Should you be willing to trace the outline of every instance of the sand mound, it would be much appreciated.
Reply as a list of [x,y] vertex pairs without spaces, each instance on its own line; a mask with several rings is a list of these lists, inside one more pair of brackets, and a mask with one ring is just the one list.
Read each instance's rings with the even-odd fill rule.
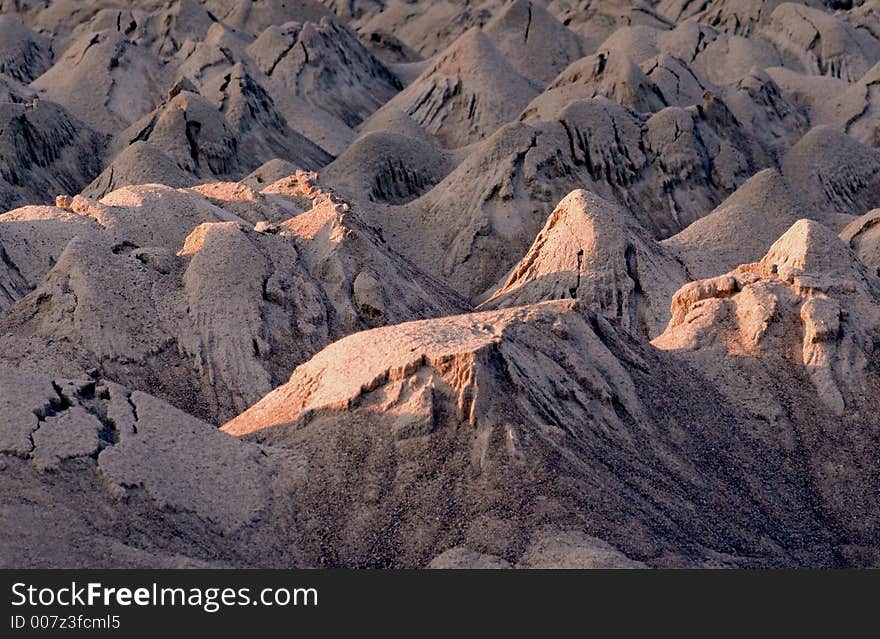
[[255,168],[257,162],[280,158],[290,162],[300,169],[307,170],[320,167],[330,161],[331,157],[327,152],[296,131],[292,130],[269,94],[239,63],[232,67],[228,73],[216,77],[202,88],[203,95],[211,98],[224,116],[239,140],[238,151],[243,165]]
[[743,130],[724,102],[710,92],[706,92],[700,104],[688,108],[668,107],[646,118],[637,117],[613,103],[593,100],[571,103],[556,117],[564,127],[573,161],[585,166],[591,177],[610,194],[632,210],[641,223],[658,237],[665,237],[679,230],[711,209],[726,195],[732,192],[766,160],[758,147]]
[[357,21],[358,31],[369,34],[373,33],[388,34],[396,37],[407,46],[425,58],[429,58],[441,52],[469,29],[483,27],[491,17],[493,12],[502,6],[502,0],[480,0],[469,6],[464,6],[451,0],[412,3],[405,0],[390,0],[381,12],[371,15],[366,15]]
[[101,9],[75,26],[69,36],[56,39],[63,52],[72,43],[86,35],[91,35],[104,31],[118,31],[130,42],[141,48],[148,49],[165,60],[173,56],[184,42],[203,40],[211,26],[215,23],[210,14],[197,0],[171,0],[164,3],[154,3],[154,8],[142,2],[140,6],[128,9],[123,6]]
[[334,21],[324,20],[320,24],[295,22],[267,28],[247,49],[262,71],[314,107],[328,112],[350,126],[356,126],[399,91],[402,87],[400,81],[360,43],[350,30]]
[[397,323],[413,317],[426,317],[463,310],[468,306],[463,300],[439,282],[421,272],[389,248],[381,233],[367,224],[348,202],[316,185],[310,178],[301,175],[283,179],[264,191],[286,194],[308,194],[314,204],[312,210],[284,222],[282,234],[289,232],[293,238],[302,260],[308,270],[320,283],[333,309],[334,321],[339,327],[336,336],[371,326]]
[[557,125],[547,132],[522,124],[509,124],[476,147],[450,174],[424,195],[405,206],[393,207],[374,216],[373,223],[381,227],[386,238],[422,269],[441,278],[463,294],[473,298],[493,286],[524,254],[556,202],[578,186],[578,177],[589,182],[591,177],[572,163],[558,163],[559,152],[568,146],[562,128]]
[[797,220],[806,216],[805,209],[780,173],[773,169],[765,169],[752,177],[708,215],[696,221],[679,233],[663,241],[684,263],[692,277],[704,278],[733,269],[740,264],[756,261],[765,254],[774,241]]
[[724,92],[724,100],[746,133],[761,146],[769,157],[776,161],[809,130],[811,119],[807,112],[780,87],[767,72],[754,68],[736,82],[727,86]]
[[31,102],[38,97],[36,92],[19,82],[6,75],[0,74],[0,103],[4,103],[8,102],[15,103],[22,103]]
[[208,30],[203,40],[186,40],[179,48],[171,62],[175,68],[175,79],[179,81],[185,79],[198,87],[220,74],[227,73],[236,63],[249,63],[249,72],[260,71],[246,53],[246,47],[254,39],[244,33],[232,29],[221,23],[214,23]]
[[284,178],[292,175],[296,173],[297,167],[289,162],[277,158],[264,163],[241,181],[255,189],[262,189]]
[[28,83],[38,77],[51,66],[52,55],[49,40],[36,34],[11,16],[0,15],[0,74],[5,74],[20,82]]
[[693,19],[709,25],[718,30],[742,36],[747,36],[771,19],[771,14],[776,7],[782,4],[782,0],[712,0],[700,3],[691,3],[684,0],[661,0],[657,7],[657,13],[675,23],[687,19]]
[[478,29],[471,29],[452,44],[410,85],[385,105],[378,113],[390,108],[402,110],[419,125],[436,137],[444,147],[451,148],[463,146],[491,135],[501,125],[512,120],[538,91],[537,86],[516,72],[485,34]]
[[218,109],[224,109],[224,102],[228,88],[225,77],[232,74],[245,76],[256,86],[250,93],[266,93],[272,105],[254,105],[257,111],[276,110],[286,120],[295,137],[302,135],[331,154],[337,154],[344,150],[355,137],[355,132],[341,120],[325,110],[316,108],[283,84],[266,75],[247,52],[248,46],[254,39],[246,34],[232,29],[220,23],[215,23],[208,31],[204,41],[187,41],[176,54],[173,63],[176,69],[177,82],[183,84],[189,82],[200,92],[210,98]]
[[82,190],[82,195],[94,199],[99,199],[109,193],[125,186],[148,184],[161,184],[173,187],[189,186],[196,178],[177,164],[157,146],[149,142],[136,141],[118,153],[100,175]]
[[712,210],[766,161],[761,149],[751,141],[722,101],[709,94],[701,105],[686,109],[668,107],[646,119],[604,98],[572,102],[551,121],[508,125],[477,147],[438,185],[406,207],[396,207],[376,215],[374,221],[421,269],[434,274],[465,295],[476,297],[491,287],[524,255],[556,203],[572,190],[586,186],[599,195],[626,206],[642,226],[659,239],[673,234]]
[[827,222],[834,228],[840,228],[853,218],[847,216],[858,215],[879,205],[877,184],[880,177],[880,153],[877,149],[864,146],[838,129],[825,126],[818,126],[809,131],[801,140],[784,155],[781,161],[782,172],[790,183],[798,185],[799,195],[805,202],[825,214]]
[[[632,350],[604,320],[588,320],[572,300],[525,307],[406,324],[360,333],[328,347],[294,372],[290,381],[224,427],[227,432],[244,434],[267,445],[295,450],[318,474],[295,483],[295,499],[312,514],[306,538],[338,531],[333,551],[308,541],[305,552],[355,565],[424,564],[451,548],[460,548],[436,563],[551,565],[583,565],[616,557],[617,564],[752,565],[783,560],[779,548],[758,550],[760,529],[786,535],[810,529],[816,537],[801,557],[822,564],[831,538],[814,517],[802,480],[787,485],[802,471],[787,456],[778,435],[761,433],[758,419],[716,411],[718,403],[670,402],[669,398],[714,391],[710,382],[664,353]],[[717,455],[744,454],[751,448],[760,460],[748,470],[765,478],[742,492],[743,469],[719,461]],[[573,533],[570,516],[586,502],[592,539]],[[788,505],[782,520],[768,518],[754,505],[779,498]],[[672,427],[682,438],[674,448],[664,447],[657,432]],[[381,538],[384,563],[375,563],[374,534]],[[668,499],[648,505],[654,490],[662,490]],[[513,521],[496,513],[512,511],[528,514]],[[690,429],[693,418],[714,428]],[[670,493],[660,488],[670,482],[680,488]],[[342,458],[352,475],[338,473]],[[723,499],[725,517],[713,515]],[[364,516],[363,503],[373,504]]]
[[[216,95],[220,110],[210,99],[186,89],[175,91],[153,112],[118,135],[116,146],[147,142],[151,145],[151,152],[160,151],[168,159],[157,166],[173,164],[196,180],[243,177],[267,161],[278,158],[286,160],[299,167],[310,169],[321,166],[330,160],[330,156],[316,145],[289,128],[286,120],[275,108],[271,98],[240,66],[235,66],[225,75],[211,82],[205,89],[206,95]],[[136,172],[123,165],[122,173]]]
[[642,63],[646,76],[653,84],[657,93],[663,98],[663,102],[667,105],[684,107],[700,103],[706,91],[718,91],[715,87],[700,78],[690,67],[686,62],[667,53],[661,53]]
[[[42,370],[63,370],[72,377],[95,367],[120,383],[145,388],[192,413],[214,420],[224,419],[246,408],[280,382],[297,365],[332,340],[365,328],[464,310],[464,302],[387,249],[373,230],[363,224],[345,203],[304,179],[291,178],[271,186],[264,195],[237,185],[200,186],[197,190],[176,190],[157,185],[123,188],[96,202],[78,195],[67,203],[68,211],[24,211],[16,218],[0,218],[14,232],[21,232],[13,223],[19,218],[35,221],[40,213],[60,228],[47,239],[46,255],[35,262],[23,261],[19,270],[35,290],[2,321],[17,327],[4,341],[5,360]],[[296,195],[312,199],[313,209],[279,226],[273,223],[290,212]],[[7,252],[14,266],[20,251],[13,249]],[[262,209],[269,219],[254,220]],[[84,223],[92,231],[87,237],[81,229]],[[14,245],[14,234],[2,243]]]
[[91,219],[57,207],[47,206],[28,206],[0,215],[0,244],[3,250],[4,266],[22,279],[28,292],[37,286],[56,262],[68,242],[75,236],[87,237],[98,232],[99,226]]
[[82,188],[100,173],[106,138],[85,125],[59,106],[47,101],[36,100],[22,103],[0,103],[0,210],[6,210],[29,203],[48,203],[59,193],[75,192]]
[[839,117],[843,103],[849,103],[851,96],[847,95],[852,87],[857,85],[829,75],[815,75],[779,66],[773,66],[766,69],[766,72],[788,97],[809,114],[811,123],[835,125]]
[[553,299],[576,298],[585,306],[618,322],[631,333],[655,336],[661,332],[669,320],[667,300],[688,278],[682,267],[653,240],[624,209],[585,191],[574,191],[559,203],[524,258],[514,267],[495,293],[480,308],[512,307]]
[[880,53],[880,39],[863,29],[858,29],[821,10],[786,1],[774,9],[762,34],[777,46],[779,50],[794,57],[808,72],[836,77],[851,82],[860,78],[874,65]]
[[764,70],[784,64],[783,56],[771,43],[762,38],[751,38],[715,32],[708,27],[700,25],[695,46],[695,54],[685,56],[694,71],[707,80],[717,85],[723,85],[738,81],[752,74],[755,69]]
[[438,183],[452,170],[454,163],[450,157],[432,143],[391,132],[382,131],[367,133],[361,136],[340,156],[321,171],[321,181],[339,190],[372,201],[399,204],[408,202],[423,194]]
[[[821,399],[834,414],[842,416],[848,403],[865,404],[871,399],[863,395],[872,384],[867,375],[868,358],[873,356],[872,335],[876,334],[880,317],[876,309],[877,280],[868,274],[852,253],[832,231],[813,220],[798,220],[771,248],[760,262],[740,267],[726,275],[689,284],[676,293],[672,303],[672,320],[666,332],[654,342],[662,348],[704,348],[714,342],[734,353],[739,352],[777,357],[786,351],[782,343],[802,336],[801,360]],[[780,328],[792,322],[802,330],[780,333]]]
[[[837,518],[854,507],[865,513],[877,513],[875,498],[859,488],[873,471],[875,460],[869,459],[876,419],[876,377],[870,372],[876,366],[877,304],[878,282],[834,233],[814,221],[801,220],[780,238],[760,262],[743,266],[724,276],[687,285],[673,299],[673,319],[667,331],[653,342],[663,349],[674,349],[680,356],[708,371],[724,386],[724,402],[733,397],[751,404],[750,409],[787,437],[797,437],[809,455],[807,471],[823,508]],[[860,521],[850,520],[846,535],[852,544],[864,543],[878,524],[873,514]],[[775,391],[766,386],[773,382]]]
[[261,538],[261,517],[272,510],[270,480],[275,464],[256,446],[237,440],[145,393],[133,391],[102,379],[70,380],[31,375],[6,366],[0,369],[0,447],[4,480],[0,497],[5,513],[3,528],[7,541],[0,556],[2,566],[148,566],[160,568],[219,567],[260,564],[259,554],[269,553],[277,565],[285,562],[293,549],[278,548],[249,552],[235,540]]
[[652,29],[667,29],[670,25],[666,20],[655,13],[652,3],[641,0],[609,0],[605,2],[586,2],[574,3],[566,1],[554,0],[548,4],[548,10],[552,13],[567,27],[584,37],[588,45],[598,46],[618,29],[630,27],[644,27]]
[[669,105],[661,91],[648,78],[645,74],[628,56],[610,52],[601,52],[575,61],[552,81],[546,90],[534,99],[525,109],[522,118],[547,120],[573,100],[603,96],[637,112],[655,112]]
[[85,35],[70,46],[51,68],[33,82],[32,86],[48,99],[61,104],[72,114],[95,130],[106,133],[117,133],[151,111],[164,93],[168,82],[165,69],[153,54],[128,42],[122,34],[114,30]]
[[484,27],[484,32],[512,66],[524,77],[541,84],[546,84],[571,63],[584,55],[585,49],[582,39],[563,25],[551,14],[539,4],[525,0],[515,0],[504,5],[501,9]]
[[880,82],[880,65],[876,65],[855,82],[849,83],[841,79],[825,76],[820,77],[797,73],[787,69],[773,68],[768,70],[782,88],[808,112],[813,123],[833,126],[839,128],[864,144],[875,147],[879,139],[876,125],[878,104],[880,97],[878,86]]
[[853,250],[861,262],[880,277],[880,229],[877,225],[880,220],[880,210],[874,209],[856,219],[844,228],[840,235],[841,239]]
[[218,19],[230,26],[256,36],[271,26],[282,24],[294,20],[318,22],[323,18],[332,16],[332,13],[316,0],[286,0],[282,4],[272,0],[255,0],[245,3],[241,3],[234,0],[205,0],[203,4]]

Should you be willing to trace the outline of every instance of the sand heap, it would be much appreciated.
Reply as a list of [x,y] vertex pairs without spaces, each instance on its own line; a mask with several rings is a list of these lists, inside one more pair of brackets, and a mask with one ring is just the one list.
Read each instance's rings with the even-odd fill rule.
[[880,229],[877,225],[880,220],[880,210],[874,209],[853,221],[842,230],[840,236],[854,251],[863,264],[880,277]]
[[504,6],[503,0],[481,0],[465,6],[451,0],[412,3],[405,0],[391,0],[379,11],[366,12],[354,22],[360,32],[368,35],[391,36],[418,56],[429,58],[441,52],[469,29],[483,27],[491,18],[493,13]]
[[432,189],[408,205],[376,213],[375,222],[419,267],[440,277],[466,296],[478,297],[494,285],[523,256],[557,202],[574,189],[586,187],[605,198],[616,201],[628,208],[637,221],[657,238],[668,237],[715,208],[753,173],[756,167],[770,161],[752,141],[720,99],[708,94],[702,104],[685,109],[670,106],[651,116],[641,116],[603,97],[571,102],[551,120],[509,124],[475,147],[459,165]]
[[783,176],[775,169],[765,169],[752,177],[709,214],[695,222],[679,233],[663,241],[664,245],[672,250],[687,267],[693,278],[704,278],[735,268],[740,264],[756,261],[765,254],[774,241],[795,222],[806,215],[807,206],[802,204]]
[[139,47],[150,50],[162,59],[171,58],[187,40],[203,40],[214,21],[211,14],[198,0],[170,0],[166,2],[131,3],[105,2],[107,6],[90,15],[72,14],[61,24],[53,25],[55,31],[71,29],[70,33],[61,33],[56,37],[57,49],[62,51],[85,34],[92,34],[106,30],[116,30]]
[[[712,26],[722,31],[743,36],[747,36],[770,20],[773,10],[781,4],[783,0],[747,0],[735,2],[730,0],[712,0],[699,4],[695,4],[680,0],[661,0],[657,9],[659,14],[674,22],[679,22],[685,19],[694,19]],[[808,2],[804,4],[820,4],[817,2]]]
[[[880,175],[880,150],[862,145],[838,129],[826,126],[818,126],[811,130],[782,158],[781,165],[782,172],[791,183],[797,184],[802,198],[819,212],[829,216],[829,224],[837,229],[850,220],[852,215],[858,215],[879,205],[877,185]],[[831,221],[834,215],[838,216],[836,222]]]
[[686,285],[674,296],[670,326],[653,344],[705,370],[721,385],[723,401],[741,401],[792,447],[810,451],[807,468],[823,510],[841,519],[853,508],[866,515],[847,524],[847,535],[859,545],[876,533],[876,496],[860,488],[875,469],[872,451],[876,445],[877,355],[875,345],[880,325],[877,303],[880,281],[859,262],[849,248],[831,231],[815,221],[799,220],[771,248],[760,262],[744,265],[723,276]]
[[105,133],[117,133],[151,111],[161,98],[168,83],[167,73],[156,55],[129,42],[123,33],[114,30],[86,34],[77,40],[63,53],[49,70],[34,81],[32,86],[45,98],[58,103],[95,130]]
[[321,171],[321,180],[337,189],[363,200],[393,204],[403,204],[411,201],[427,192],[449,174],[455,166],[454,158],[430,140],[420,136],[416,137],[386,130],[364,132],[338,157]]
[[233,28],[256,35],[270,26],[282,24],[294,20],[300,20],[318,22],[324,17],[331,16],[331,12],[316,0],[291,0],[280,3],[270,0],[253,0],[252,2],[242,3],[235,0],[206,0],[202,3],[216,18]]
[[850,82],[858,80],[875,64],[880,51],[880,39],[866,30],[856,28],[819,9],[805,6],[791,2],[785,2],[776,7],[772,12],[763,33],[783,53],[793,56],[808,72],[840,78]]
[[247,49],[262,71],[311,105],[334,115],[349,126],[355,126],[396,94],[402,87],[399,80],[359,42],[353,32],[336,22],[325,19],[318,24],[293,22],[267,28]]
[[[296,484],[295,497],[311,517],[301,522],[316,540],[335,535],[333,562],[379,565],[375,560],[419,564],[445,546],[433,565],[527,564],[532,551],[555,538],[556,565],[604,566],[588,549],[603,545],[617,565],[768,565],[793,561],[788,534],[806,534],[812,541],[797,550],[798,561],[823,564],[833,551],[856,557],[870,545],[878,520],[853,521],[846,513],[846,499],[857,497],[863,512],[877,512],[873,494],[855,487],[868,485],[876,463],[863,456],[864,470],[848,468],[831,477],[823,473],[829,447],[794,449],[792,428],[815,443],[824,436],[819,423],[793,425],[781,408],[772,431],[746,398],[699,402],[687,398],[723,396],[711,366],[674,351],[666,353],[638,345],[573,300],[398,325],[357,334],[335,343],[296,370],[290,380],[222,429],[274,448],[289,448],[312,470]],[[855,421],[836,441],[868,441],[872,429]],[[826,410],[812,390],[794,386],[805,410]],[[587,530],[571,523],[588,503]],[[833,492],[845,475],[852,488],[844,498]],[[815,490],[822,492],[823,522],[816,516]],[[327,549],[315,543],[304,550],[326,557]],[[787,509],[758,506],[783,501]],[[778,541],[766,546],[767,534]]]
[[587,52],[583,39],[566,27],[540,4],[526,0],[515,0],[502,6],[499,11],[484,27],[485,33],[516,71],[532,81],[545,85],[549,82],[570,63],[582,57]]
[[128,175],[139,172],[144,163],[129,147],[134,144],[147,143],[150,154],[161,153],[166,160],[157,162],[150,160],[145,164],[165,172],[164,167],[179,167],[181,179],[188,181],[200,181],[237,176],[251,172],[267,161],[279,157],[295,158],[299,168],[308,169],[318,168],[330,161],[330,156],[315,144],[289,128],[286,119],[276,110],[271,98],[237,65],[205,90],[209,95],[213,88],[220,96],[218,109],[213,102],[199,94],[185,89],[172,91],[168,98],[150,114],[137,122],[117,136],[117,145],[128,145],[117,156],[98,181],[109,189],[116,186],[116,174]]
[[628,331],[637,335],[658,335],[669,321],[668,299],[688,278],[686,271],[620,207],[585,191],[574,191],[565,198],[552,213],[530,249],[482,307],[491,308],[518,306],[553,299],[573,298],[618,322]]
[[3,211],[32,202],[45,202],[47,193],[60,193],[80,190],[100,172],[106,138],[82,123],[59,105],[46,101],[36,99],[28,102],[0,102],[0,207]]
[[760,262],[739,267],[729,274],[688,284],[672,300],[672,320],[666,331],[654,342],[662,348],[708,348],[716,344],[729,352],[776,357],[790,351],[786,342],[802,337],[800,359],[813,382],[819,397],[834,414],[842,416],[848,404],[856,405],[869,403],[866,393],[874,380],[867,374],[873,354],[873,342],[880,319],[876,307],[877,281],[833,232],[815,221],[799,220],[775,243]]
[[51,66],[52,55],[48,39],[36,34],[11,16],[0,15],[0,62],[0,74],[5,74],[17,81],[27,83],[38,77]]
[[575,99],[588,99],[598,96],[606,97],[621,105],[638,112],[656,112],[670,104],[661,91],[629,56],[612,52],[604,51],[577,60],[556,76],[546,90],[534,99],[525,110],[526,117],[547,119]]
[[381,111],[391,108],[403,110],[420,126],[437,137],[444,147],[455,148],[477,141],[490,135],[503,124],[515,118],[520,110],[539,92],[538,86],[518,73],[481,30],[474,28],[461,36],[442,53],[411,85],[387,103]]
[[[25,220],[45,245],[42,259],[15,246],[15,236],[3,237],[13,274],[20,273],[33,290],[6,318],[5,359],[38,370],[62,370],[72,377],[94,368],[127,385],[142,387],[205,419],[220,420],[241,411],[284,379],[295,366],[334,339],[364,328],[464,310],[465,302],[391,252],[373,230],[362,223],[349,204],[319,189],[303,174],[271,185],[262,194],[232,185],[181,191],[162,186],[126,187],[95,201],[79,196],[57,209],[31,207],[7,214],[2,221]],[[279,225],[305,199],[311,210]],[[233,211],[256,215],[261,208],[273,217],[242,218]],[[169,210],[174,211],[174,225],[158,223]],[[8,297],[22,297],[22,285],[19,281]],[[36,219],[50,219],[53,225],[38,227]]]

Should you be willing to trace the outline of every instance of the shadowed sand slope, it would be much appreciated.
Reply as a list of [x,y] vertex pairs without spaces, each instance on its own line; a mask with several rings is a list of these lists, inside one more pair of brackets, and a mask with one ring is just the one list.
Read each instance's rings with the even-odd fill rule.
[[[823,473],[824,454],[790,446],[795,432],[816,442],[823,437],[820,424],[810,428],[780,407],[772,430],[744,399],[725,397],[726,401],[684,402],[684,397],[723,397],[727,391],[715,385],[713,368],[683,355],[641,347],[574,301],[560,301],[408,324],[357,334],[333,345],[296,370],[289,381],[222,429],[269,445],[287,447],[310,460],[324,489],[301,485],[298,495],[323,514],[309,523],[318,531],[337,530],[340,551],[364,557],[375,550],[363,541],[368,530],[381,530],[383,556],[412,553],[405,561],[417,563],[431,554],[434,540],[517,562],[524,561],[530,543],[547,530],[570,531],[574,513],[587,513],[587,528],[606,540],[626,558],[658,565],[753,565],[791,562],[792,547],[778,536],[807,534],[821,542],[798,546],[799,561],[821,564],[832,560],[828,552],[859,552],[876,530],[877,520],[850,521],[835,479]],[[873,495],[857,493],[856,485],[868,485],[874,465],[846,472],[864,512],[876,512]],[[872,442],[872,426],[853,421],[841,438]],[[333,459],[356,459],[358,481],[337,471]],[[831,411],[806,388],[797,397],[826,416]],[[817,516],[812,490],[820,490],[825,516]],[[361,516],[376,490],[383,490],[383,498]],[[495,513],[520,512],[516,525]],[[780,379],[808,374],[794,369],[778,375]],[[769,534],[781,547],[762,545]],[[416,543],[414,530],[431,531]],[[725,457],[749,458],[748,467]]]

